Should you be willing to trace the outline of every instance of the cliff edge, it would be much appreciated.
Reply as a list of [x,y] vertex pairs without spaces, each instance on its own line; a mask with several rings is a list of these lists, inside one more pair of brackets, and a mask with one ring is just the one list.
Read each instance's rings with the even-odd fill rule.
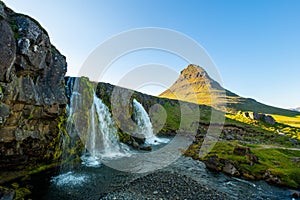
[[[60,139],[59,129],[58,126],[67,103],[64,86],[64,77],[67,70],[66,58],[51,44],[48,33],[41,26],[38,22],[28,16],[16,13],[7,7],[0,0],[0,168],[1,174],[5,171],[31,168],[33,169],[42,163],[50,163],[57,159],[60,155],[57,151]],[[0,183],[5,180],[1,179]]]

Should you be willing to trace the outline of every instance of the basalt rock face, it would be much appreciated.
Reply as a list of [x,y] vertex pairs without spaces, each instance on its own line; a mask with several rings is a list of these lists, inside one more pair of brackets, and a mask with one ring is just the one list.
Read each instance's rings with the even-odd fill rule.
[[50,162],[58,158],[57,148],[60,137],[58,125],[60,122],[67,103],[64,87],[64,78],[67,68],[66,58],[51,44],[47,32],[33,19],[27,16],[15,13],[7,7],[0,1],[0,171],[11,169],[21,169],[30,166],[34,167],[37,163]]

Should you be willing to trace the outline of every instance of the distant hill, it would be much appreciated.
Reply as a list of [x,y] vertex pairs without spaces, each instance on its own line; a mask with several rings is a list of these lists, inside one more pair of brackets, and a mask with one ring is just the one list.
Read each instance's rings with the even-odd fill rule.
[[262,112],[262,113],[283,115],[288,116],[295,116],[300,114],[296,112],[289,110],[274,107],[266,105],[255,100],[254,99],[241,97],[238,95],[224,88],[217,82],[210,77],[204,69],[196,65],[190,65],[182,71],[179,77],[173,85],[168,89],[159,95],[161,97],[186,101],[211,106],[217,109],[232,113],[234,113],[240,110],[245,111]]
[[293,111],[300,112],[300,107],[296,108],[290,109]]

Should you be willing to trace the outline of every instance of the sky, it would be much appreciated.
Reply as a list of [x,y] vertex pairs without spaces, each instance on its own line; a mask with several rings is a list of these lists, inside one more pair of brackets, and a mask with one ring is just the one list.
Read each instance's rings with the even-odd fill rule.
[[[241,96],[253,98],[266,104],[284,108],[294,108],[300,106],[300,93],[298,88],[300,83],[300,1],[296,0],[192,0],[185,1],[163,0],[49,0],[3,0],[7,5],[15,11],[29,15],[39,21],[42,26],[48,31],[52,43],[67,57],[68,67],[67,75],[77,76],[83,64],[93,50],[109,38],[122,32],[137,28],[152,27],[159,27],[174,30],[191,38],[204,48],[214,62],[219,73],[224,87]],[[187,61],[167,52],[152,50],[146,50],[142,52],[134,52],[122,57],[112,64],[103,81],[117,84],[119,79],[135,67],[151,63],[157,63],[171,67],[178,73],[188,65]],[[144,92],[156,95],[166,88],[148,86],[139,89]]]

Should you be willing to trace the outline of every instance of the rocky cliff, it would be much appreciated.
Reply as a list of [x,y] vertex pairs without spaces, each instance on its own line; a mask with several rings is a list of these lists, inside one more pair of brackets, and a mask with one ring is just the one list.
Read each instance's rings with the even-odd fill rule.
[[[0,170],[3,174],[4,171],[28,168],[34,168],[43,163],[51,163],[60,156],[57,150],[60,140],[59,127],[67,102],[64,86],[64,77],[67,70],[66,58],[51,44],[48,33],[41,26],[38,22],[28,16],[21,14],[17,14],[8,8],[0,0]],[[4,180],[0,178],[0,182]]]

